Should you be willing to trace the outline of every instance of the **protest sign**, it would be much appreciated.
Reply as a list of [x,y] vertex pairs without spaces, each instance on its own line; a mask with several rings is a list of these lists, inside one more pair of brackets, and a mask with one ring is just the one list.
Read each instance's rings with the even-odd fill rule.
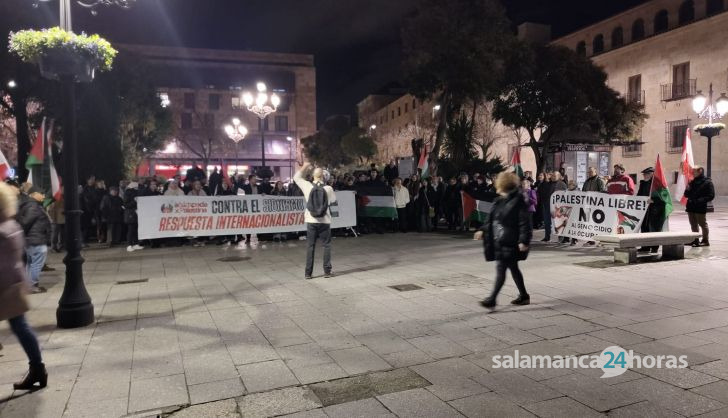
[[567,191],[554,192],[551,198],[551,214],[556,235],[583,240],[590,240],[596,235],[622,234],[637,233],[645,216],[648,204],[648,197],[621,195],[612,195],[595,192]]
[[[182,196],[159,196],[139,197],[137,201],[140,239],[149,239],[171,237],[202,236],[293,232],[306,230],[304,215],[306,204],[303,196],[242,195],[244,196],[216,196],[212,197]],[[332,228],[344,228],[356,225],[356,211],[353,192],[347,191],[336,192],[337,202],[331,206],[332,218]]]

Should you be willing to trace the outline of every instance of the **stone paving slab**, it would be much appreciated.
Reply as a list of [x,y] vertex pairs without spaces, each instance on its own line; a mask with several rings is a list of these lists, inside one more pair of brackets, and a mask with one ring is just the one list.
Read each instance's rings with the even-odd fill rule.
[[[22,378],[27,366],[22,350],[4,322],[0,327],[0,417],[145,416],[155,411],[193,404],[182,411],[195,416],[278,416],[320,417],[335,415],[407,416],[416,411],[434,416],[482,416],[485,410],[499,416],[591,416],[598,413],[619,416],[728,416],[728,278],[728,205],[721,200],[718,213],[709,216],[713,236],[711,248],[686,249],[686,260],[617,267],[609,264],[610,252],[599,248],[534,243],[530,259],[521,265],[533,304],[518,308],[506,304],[517,293],[511,281],[507,281],[496,312],[488,312],[477,304],[493,284],[493,266],[482,262],[482,248],[463,234],[376,235],[334,240],[338,276],[332,279],[301,280],[301,268],[305,255],[305,242],[260,243],[242,251],[216,246],[148,249],[130,254],[122,249],[90,248],[84,251],[87,288],[95,303],[97,322],[89,327],[63,331],[55,328],[55,311],[62,289],[61,255],[51,254],[48,263],[57,270],[41,275],[48,293],[29,296],[33,309],[26,315],[38,334],[50,373],[49,388],[28,394],[11,391],[9,384]],[[599,369],[544,369],[494,370],[492,355],[569,355],[597,353],[613,344],[643,355],[688,355],[688,370],[633,369],[617,377],[602,379]],[[348,396],[317,398],[315,387],[343,385]],[[688,230],[686,215],[678,210],[671,218],[671,231]],[[410,283],[423,289],[401,293],[387,286]],[[248,257],[232,263],[216,261],[225,256]],[[147,282],[119,284],[144,278]]]

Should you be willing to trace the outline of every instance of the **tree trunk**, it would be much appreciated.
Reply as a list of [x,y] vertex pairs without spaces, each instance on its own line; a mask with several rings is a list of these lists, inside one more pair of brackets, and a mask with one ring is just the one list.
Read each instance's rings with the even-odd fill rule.
[[441,96],[440,104],[440,109],[438,114],[439,118],[436,133],[435,143],[429,157],[429,170],[432,177],[437,175],[439,155],[447,127],[448,113],[450,106],[450,98],[448,92],[444,91]]
[[13,112],[16,119],[17,156],[17,165],[18,171],[16,174],[21,181],[27,181],[28,171],[25,166],[31,147],[28,129],[28,125],[27,104],[24,98],[12,97],[13,103]]

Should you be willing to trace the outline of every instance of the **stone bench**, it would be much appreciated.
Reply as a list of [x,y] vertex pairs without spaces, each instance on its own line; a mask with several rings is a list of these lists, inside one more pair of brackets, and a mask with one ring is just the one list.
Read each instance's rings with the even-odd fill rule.
[[631,264],[637,262],[637,247],[663,246],[662,259],[667,260],[684,259],[684,247],[686,243],[689,243],[700,237],[700,233],[688,232],[651,232],[649,233],[642,233],[610,235],[598,235],[593,237],[593,240],[599,242],[602,246],[614,248],[614,263]]

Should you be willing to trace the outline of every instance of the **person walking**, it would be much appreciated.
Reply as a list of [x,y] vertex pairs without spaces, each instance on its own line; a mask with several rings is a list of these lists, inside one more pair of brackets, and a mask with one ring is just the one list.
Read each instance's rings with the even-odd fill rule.
[[316,239],[321,238],[324,249],[323,261],[324,277],[328,278],[333,276],[331,260],[331,216],[330,205],[336,202],[336,196],[333,188],[325,185],[324,171],[320,168],[313,169],[313,182],[306,181],[306,175],[312,166],[307,162],[294,176],[294,182],[302,191],[306,202],[305,221],[307,228],[307,256],[305,270],[305,279],[312,279]]
[[703,167],[697,166],[693,168],[693,179],[686,188],[684,195],[688,200],[686,206],[687,211],[692,232],[699,232],[699,227],[702,232],[702,241],[695,239],[690,245],[694,247],[709,246],[709,230],[706,216],[709,202],[713,200],[715,196],[714,186],[711,179],[705,176]]
[[45,264],[47,256],[48,246],[51,240],[51,223],[49,217],[42,207],[44,196],[40,190],[33,186],[28,191],[28,195],[20,194],[20,202],[16,218],[18,222],[22,227],[25,234],[25,243],[26,265],[29,278],[30,277],[31,293],[42,293],[47,290],[39,285],[40,274],[42,269]]
[[0,321],[8,320],[11,330],[19,341],[29,360],[29,370],[23,380],[13,384],[14,390],[29,390],[46,387],[48,376],[43,362],[40,348],[36,336],[27,321],[24,314],[30,309],[26,294],[28,281],[27,272],[23,265],[24,240],[22,227],[12,218],[16,216],[17,200],[17,192],[5,183],[0,183]]
[[496,274],[495,283],[490,295],[480,303],[485,307],[491,309],[495,308],[497,296],[505,282],[506,269],[510,271],[520,295],[510,303],[516,305],[530,305],[530,296],[526,290],[523,276],[518,266],[518,262],[527,258],[530,243],[532,236],[532,227],[527,205],[519,188],[520,178],[514,173],[501,172],[495,182],[496,190],[500,197],[494,202],[491,213],[482,227],[474,236],[474,240],[484,240],[485,261],[496,261]]

